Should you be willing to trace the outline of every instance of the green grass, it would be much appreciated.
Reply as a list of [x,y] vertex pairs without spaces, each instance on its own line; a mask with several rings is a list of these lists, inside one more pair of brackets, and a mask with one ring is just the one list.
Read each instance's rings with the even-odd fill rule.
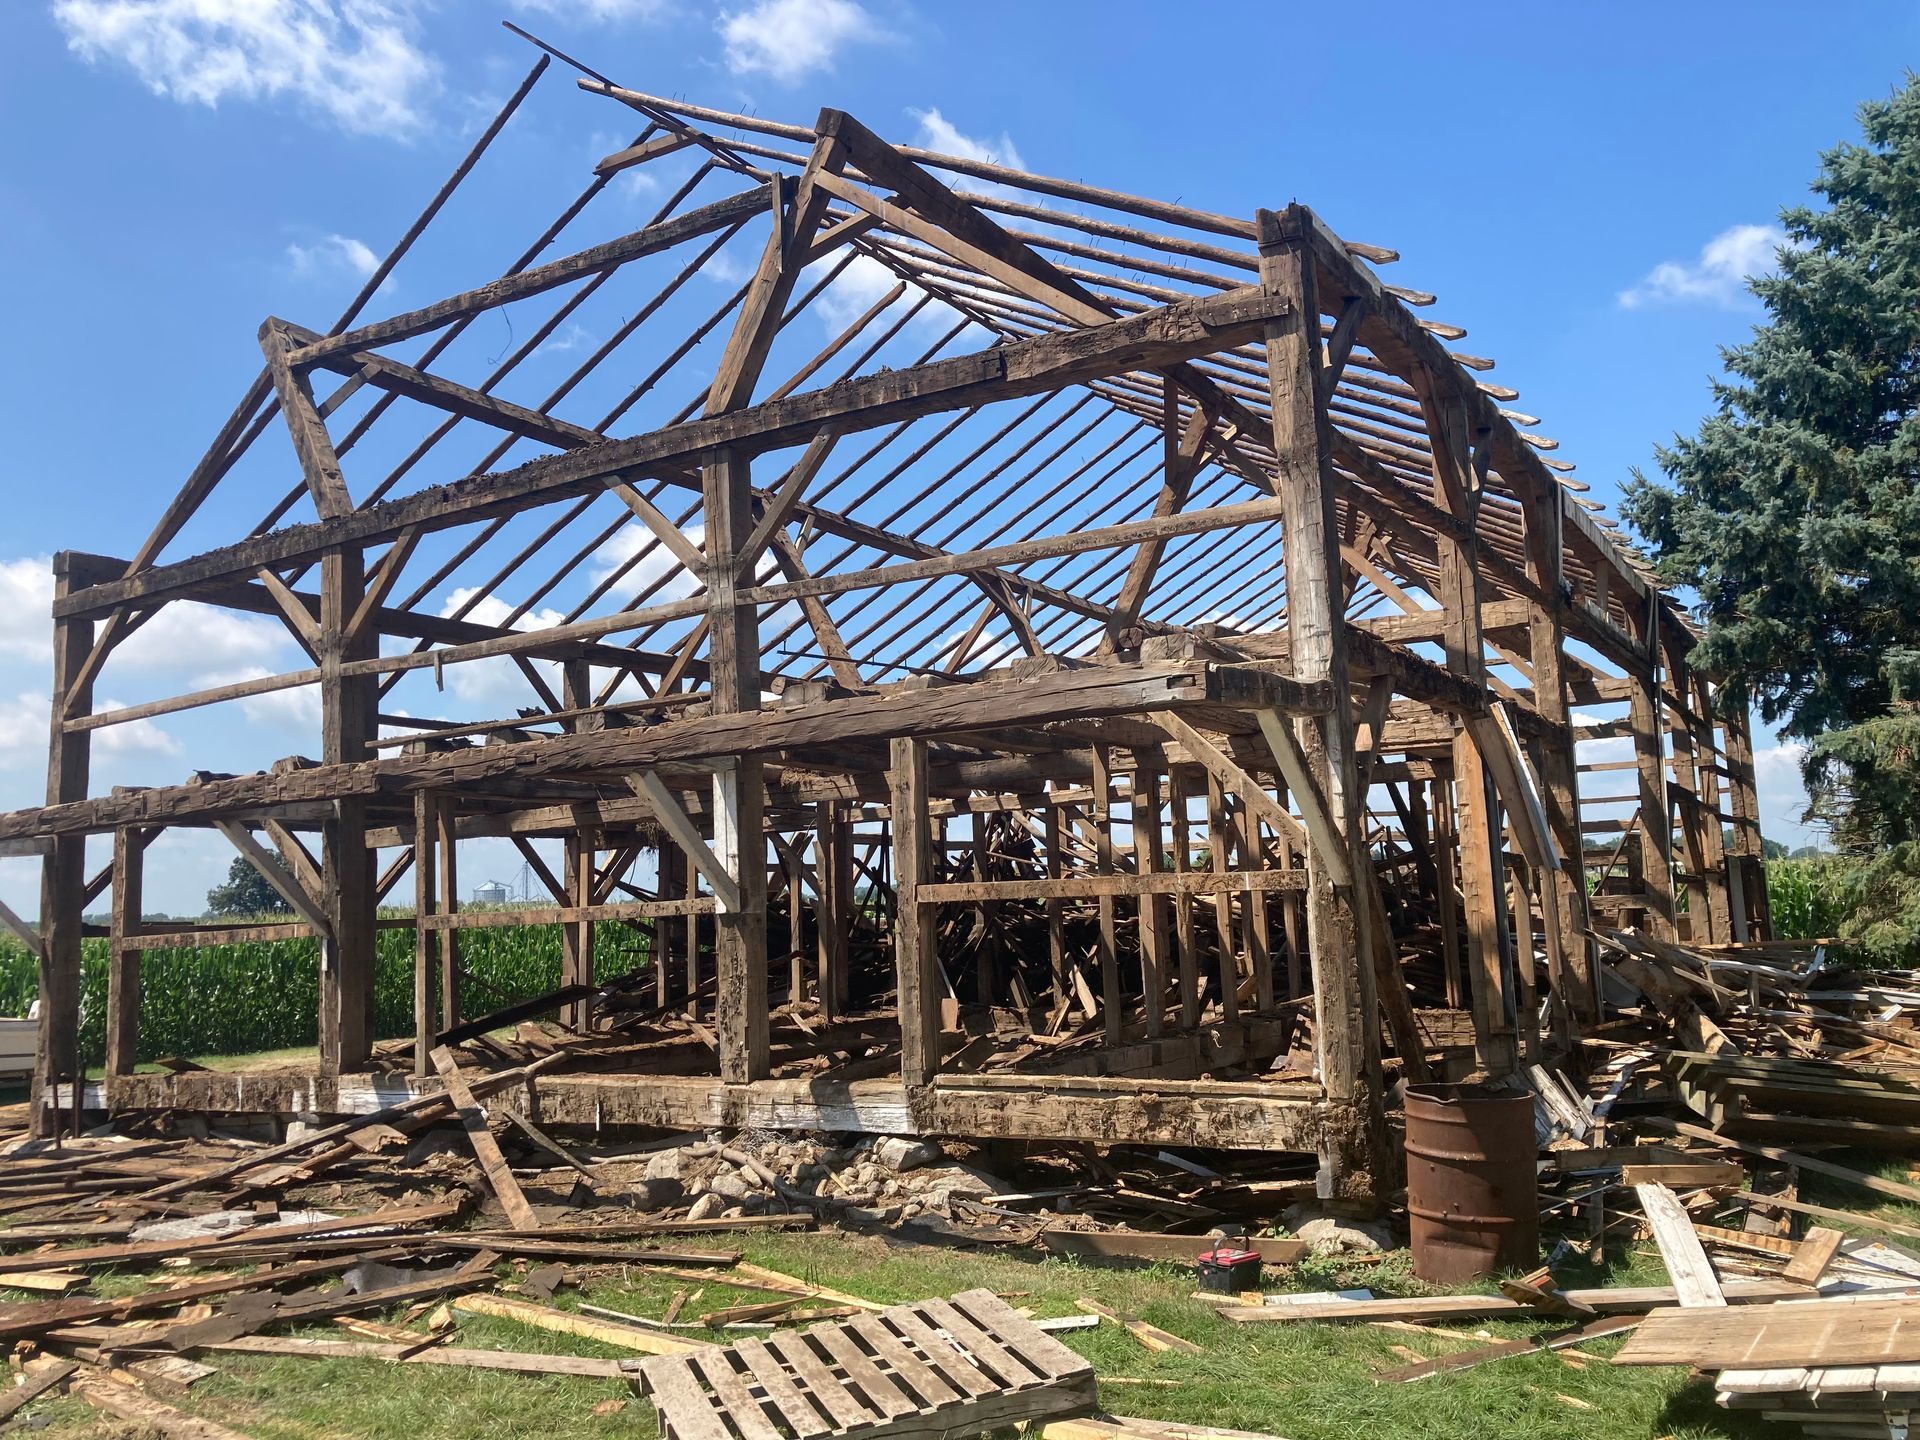
[[[1107,1385],[1102,1403],[1118,1413],[1275,1433],[1296,1440],[1352,1440],[1373,1434],[1427,1440],[1628,1440],[1653,1437],[1763,1436],[1767,1428],[1714,1407],[1710,1388],[1680,1370],[1624,1369],[1586,1358],[1581,1369],[1551,1353],[1516,1357],[1409,1385],[1376,1383],[1376,1375],[1408,1363],[1393,1345],[1436,1356],[1465,1343],[1372,1327],[1305,1324],[1233,1325],[1191,1297],[1192,1276],[1177,1267],[1116,1268],[1010,1252],[974,1253],[888,1245],[878,1238],[822,1233],[741,1236],[746,1259],[886,1303],[981,1286],[1017,1293],[1043,1317],[1075,1313],[1075,1299],[1086,1296],[1200,1343],[1202,1355],[1152,1354],[1116,1325],[1065,1333],[1059,1338],[1092,1361],[1101,1377],[1171,1380],[1174,1387]],[[210,1354],[220,1373],[194,1388],[179,1406],[264,1440],[352,1436],[373,1440],[467,1440],[473,1436],[537,1436],[544,1440],[654,1433],[649,1406],[634,1400],[616,1415],[594,1415],[596,1403],[628,1397],[623,1384],[355,1361],[318,1361]],[[684,1281],[635,1273],[560,1292],[557,1303],[571,1309],[583,1301],[656,1317]],[[458,1345],[617,1357],[619,1350],[494,1319],[463,1317]],[[1381,1264],[1296,1271],[1291,1288],[1366,1285],[1390,1293],[1418,1293],[1401,1255]],[[83,1435],[98,1422],[78,1401],[63,1401],[46,1408],[51,1435]],[[764,1297],[714,1278],[687,1313]],[[1449,1327],[1502,1339],[1542,1333],[1540,1324],[1463,1322]],[[1654,1280],[1658,1265],[1630,1259],[1614,1265],[1609,1281]],[[1593,1356],[1612,1354],[1615,1340],[1585,1347]],[[1571,1407],[1558,1395],[1585,1401],[1592,1409]],[[300,1333],[339,1336],[330,1326]]]

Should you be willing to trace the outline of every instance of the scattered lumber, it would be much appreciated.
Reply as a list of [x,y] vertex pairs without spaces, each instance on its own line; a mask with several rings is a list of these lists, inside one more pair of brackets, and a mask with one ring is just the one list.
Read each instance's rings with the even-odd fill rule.
[[1726,1304],[1716,1273],[1686,1211],[1672,1191],[1662,1183],[1637,1185],[1637,1194],[1671,1278],[1680,1307],[1720,1307]]
[[682,1338],[635,1326],[600,1319],[526,1301],[495,1295],[464,1295],[453,1302],[456,1312],[505,1319],[552,1333],[571,1335],[652,1355],[676,1355],[708,1348],[709,1341]]
[[[1047,1229],[1038,1236],[1039,1243],[1053,1253],[1087,1257],[1114,1257],[1156,1262],[1193,1263],[1212,1243],[1210,1237],[1125,1230],[1098,1231]],[[1246,1239],[1247,1248],[1258,1250],[1264,1264],[1280,1266],[1297,1263],[1307,1252],[1306,1242],[1294,1239],[1264,1237]]]
[[1826,1227],[1814,1226],[1799,1243],[1792,1257],[1781,1273],[1784,1279],[1810,1286],[1816,1285],[1839,1252],[1845,1237],[1842,1232]]
[[1138,1318],[1121,1314],[1100,1303],[1080,1297],[1075,1303],[1082,1309],[1096,1316],[1122,1326],[1146,1348],[1155,1352],[1204,1353],[1198,1345]]
[[1620,1365],[1685,1365],[1703,1369],[1858,1366],[1920,1363],[1920,1299],[1779,1302],[1708,1314],[1706,1309],[1682,1309],[1652,1314],[1614,1359]]
[[0,1393],[0,1426],[39,1397],[63,1383],[76,1373],[80,1367],[75,1362],[56,1360],[23,1377],[20,1384]]
[[1408,1383],[1476,1367],[1482,1364],[1516,1356],[1568,1348],[1599,1338],[1628,1331],[1643,1323],[1643,1318],[1634,1314],[1606,1317],[1544,1336],[1498,1342],[1429,1359],[1378,1375],[1377,1383]]
[[444,1044],[435,1047],[431,1054],[432,1062],[446,1084],[447,1094],[464,1129],[487,1182],[505,1210],[515,1230],[537,1229],[539,1223],[513,1175],[463,1074],[448,1047]]

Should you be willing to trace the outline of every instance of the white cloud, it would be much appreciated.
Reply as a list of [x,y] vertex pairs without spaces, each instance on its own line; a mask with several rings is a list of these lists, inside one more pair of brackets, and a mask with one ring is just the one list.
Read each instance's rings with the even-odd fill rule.
[[44,555],[0,562],[0,654],[51,664],[53,578],[51,557]]
[[286,248],[293,275],[300,278],[337,273],[343,271],[363,279],[373,273],[379,262],[378,257],[365,243],[355,238],[336,234],[329,234],[309,245],[290,242]]
[[[105,669],[114,673],[135,672],[177,686],[196,687],[224,683],[211,672],[244,663],[272,660],[292,642],[284,627],[272,619],[233,612],[195,602],[170,603],[116,648]],[[50,558],[40,556],[0,562],[0,654],[42,664],[51,663],[51,611],[53,584]]]
[[245,664],[257,665],[277,657],[292,644],[288,631],[277,620],[233,612],[193,602],[168,604],[116,649],[106,666],[112,670],[137,672],[202,687],[225,683],[212,672]]
[[[651,543],[652,550],[630,568],[625,569],[608,596],[621,602],[648,591],[647,605],[691,597],[703,588],[703,581],[692,573],[666,547],[655,542],[651,532],[637,522],[623,527],[597,549],[592,559],[595,584],[618,571]],[[704,526],[696,521],[684,527],[682,533],[696,546],[703,544]],[[665,577],[658,589],[651,588]]]
[[744,11],[722,12],[717,28],[724,41],[727,67],[736,74],[765,73],[781,83],[792,83],[813,70],[831,69],[836,52],[845,45],[885,39],[885,31],[871,15],[852,0],[761,0]]
[[959,157],[1024,170],[1026,166],[1009,135],[1003,131],[997,140],[981,139],[965,134],[949,122],[936,107],[925,110],[909,109],[908,113],[919,122],[918,144],[921,148]]
[[576,322],[570,322],[535,349],[534,354],[565,353],[593,344],[594,337],[582,326]]
[[[486,710],[483,718],[502,718],[507,710],[540,704],[538,697],[514,661],[505,656],[462,662],[443,667],[444,686],[459,700]],[[498,596],[488,595],[474,603],[461,617],[473,623],[508,629],[512,607]],[[522,632],[544,630],[563,623],[565,616],[552,608],[538,608],[511,622],[510,628]],[[440,614],[450,618],[475,599],[476,587],[460,587],[449,593]],[[562,684],[560,667],[556,662],[534,661],[557,695]]]
[[666,0],[511,0],[513,8],[525,12],[545,13],[592,23],[620,23],[634,21],[648,21],[658,18],[670,8]]
[[408,136],[426,123],[422,106],[440,90],[437,63],[416,45],[415,0],[54,0],[53,14],[73,52],[91,63],[124,63],[152,93],[181,102],[216,107],[223,101],[292,98],[353,134]]
[[1778,226],[1746,224],[1729,227],[1708,241],[1695,262],[1667,261],[1656,266],[1638,285],[1619,293],[1618,302],[1625,309],[1688,303],[1704,303],[1730,307],[1739,304],[1745,296],[1748,277],[1769,275],[1777,268],[1776,251],[1787,242],[1785,234]]
[[[183,754],[183,748],[176,738],[149,720],[141,719],[92,731],[94,750],[108,756],[152,755],[169,756]],[[121,702],[109,699],[96,703],[96,713],[103,713],[125,708]]]
[[[20,768],[44,770],[50,734],[50,706],[46,692],[21,691],[9,699],[0,699],[0,770]],[[134,756],[171,756],[183,753],[179,740],[150,721],[142,719],[91,731],[94,752],[105,757]],[[97,713],[125,708],[119,701],[107,700],[96,703]]]

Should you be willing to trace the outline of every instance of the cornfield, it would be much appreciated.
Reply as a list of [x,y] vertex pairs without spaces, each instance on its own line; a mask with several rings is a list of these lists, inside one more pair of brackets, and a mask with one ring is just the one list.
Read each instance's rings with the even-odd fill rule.
[[1765,864],[1770,912],[1775,935],[1783,939],[1811,939],[1835,937],[1845,933],[1846,921],[1861,904],[1860,867],[1850,860],[1838,856],[1792,860],[1774,860]]
[[[147,952],[143,958],[139,1057],[224,1055],[316,1045],[319,992],[317,940],[302,939]],[[482,1014],[559,988],[561,969],[561,931],[557,925],[470,929],[459,935],[463,1017]],[[413,1034],[413,936],[411,930],[387,929],[376,932],[375,1022],[378,1039]],[[96,1066],[104,1061],[109,940],[93,936],[82,943],[80,1047],[83,1063]],[[10,936],[0,936],[0,1015],[25,1015],[37,992],[37,966],[32,954]],[[646,964],[645,937],[623,926],[595,926],[595,975],[600,982],[631,972]]]

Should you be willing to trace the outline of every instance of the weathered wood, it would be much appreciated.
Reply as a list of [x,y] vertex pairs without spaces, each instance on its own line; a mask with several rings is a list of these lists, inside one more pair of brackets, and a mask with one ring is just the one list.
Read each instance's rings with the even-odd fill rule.
[[215,579],[251,576],[263,565],[283,566],[319,557],[334,547],[391,538],[410,525],[428,532],[486,517],[508,506],[547,503],[586,494],[638,473],[689,484],[688,463],[721,447],[745,457],[808,442],[822,432],[842,434],[1056,389],[1116,371],[1169,365],[1256,338],[1269,318],[1285,312],[1285,301],[1248,289],[1171,305],[1099,326],[1000,345],[970,356],[880,374],[544,459],[533,460],[515,470],[457,481],[424,495],[368,506],[335,520],[274,531],[248,541],[93,587],[55,607],[58,618],[93,614],[129,600],[154,598]]
[[431,1059],[446,1087],[448,1096],[489,1185],[505,1210],[515,1230],[538,1229],[539,1223],[492,1136],[486,1118],[450,1050],[439,1045],[431,1053]]
[[901,1076],[908,1087],[930,1084],[937,1073],[940,1055],[939,1022],[943,978],[937,955],[935,917],[931,909],[919,902],[919,891],[931,870],[930,827],[926,803],[927,763],[924,743],[905,738],[890,742],[891,834],[896,902],[894,941],[896,990],[902,1041]]
[[140,1014],[141,950],[125,943],[140,930],[143,899],[143,841],[139,832],[123,828],[115,831],[112,870],[113,906],[111,916],[107,1005],[106,1068],[108,1074],[131,1074],[138,1058]]
[[1682,1306],[1724,1306],[1726,1302],[1711,1262],[1694,1231],[1692,1221],[1674,1193],[1663,1183],[1642,1183],[1634,1187]]
[[[78,1049],[85,840],[76,835],[56,838],[42,860],[38,957],[39,1020],[36,1033],[35,1096],[41,1094],[59,1078],[79,1075]],[[47,804],[53,806],[85,801],[89,784],[91,742],[84,733],[68,733],[58,719],[91,711],[94,683],[83,671],[93,644],[95,625],[81,618],[56,618],[53,636],[53,723],[48,757]],[[56,605],[76,589],[76,562],[64,551],[54,557],[54,596]],[[32,1136],[43,1137],[56,1132],[58,1115],[36,1104],[29,1119]]]
[[[1302,206],[1292,206],[1284,215],[1262,210],[1256,218],[1262,286],[1285,302],[1286,313],[1269,322],[1264,334],[1277,488],[1288,509],[1283,523],[1287,584],[1287,629],[1295,678],[1330,683],[1334,704],[1323,720],[1298,719],[1295,735],[1313,791],[1323,797],[1331,827],[1345,843],[1349,877],[1354,873],[1363,806],[1355,771],[1346,635],[1338,598],[1342,573],[1334,508],[1333,446],[1318,330],[1322,303]],[[1322,1193],[1368,1197],[1376,1176],[1385,1174],[1386,1148],[1374,974],[1367,947],[1371,916],[1351,891],[1338,893],[1338,871],[1327,868],[1322,842],[1308,845],[1307,919],[1314,961],[1316,1051],[1328,1099],[1349,1117],[1344,1133],[1335,1132],[1322,1154]]]

